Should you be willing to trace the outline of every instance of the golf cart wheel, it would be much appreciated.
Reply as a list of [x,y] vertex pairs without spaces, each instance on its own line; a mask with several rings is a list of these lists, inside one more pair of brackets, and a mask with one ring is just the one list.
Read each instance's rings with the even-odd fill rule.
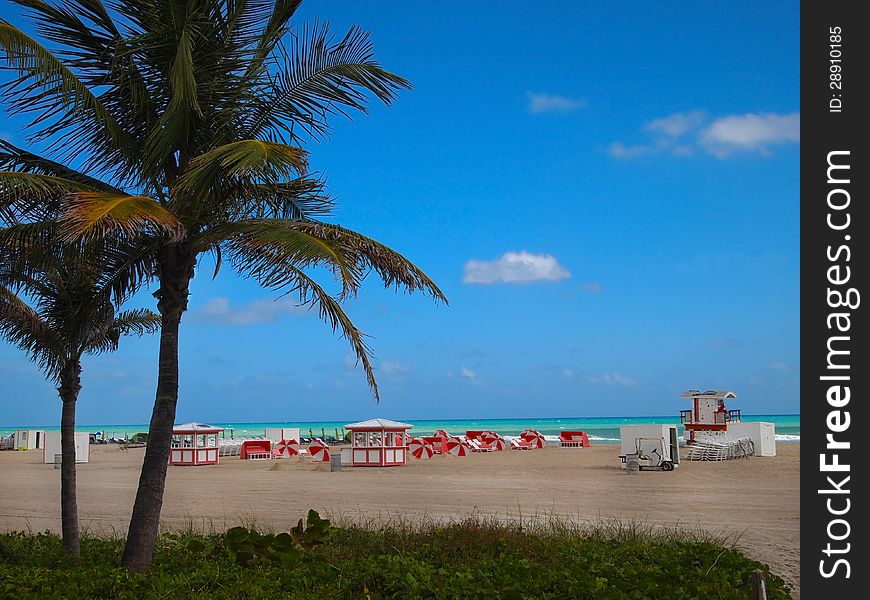
[[673,463],[669,461],[665,461],[662,465],[662,469],[665,471],[673,471],[674,469],[674,465]]

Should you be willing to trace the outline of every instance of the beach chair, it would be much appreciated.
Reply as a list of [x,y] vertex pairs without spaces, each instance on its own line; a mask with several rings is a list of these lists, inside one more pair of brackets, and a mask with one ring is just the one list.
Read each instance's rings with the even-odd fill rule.
[[532,441],[524,438],[517,438],[510,441],[511,449],[516,450],[531,450],[536,448]]
[[487,432],[483,431],[479,431],[467,430],[465,436],[466,440],[473,440],[482,441],[483,435]]
[[446,438],[438,436],[423,436],[421,439],[425,442],[431,445],[436,455],[437,454],[442,454],[446,452],[445,444]]
[[241,460],[264,460],[272,458],[271,440],[256,440],[247,440],[242,442],[239,455]]
[[563,447],[573,448],[590,447],[591,445],[585,432],[581,431],[561,431],[559,438],[560,446]]

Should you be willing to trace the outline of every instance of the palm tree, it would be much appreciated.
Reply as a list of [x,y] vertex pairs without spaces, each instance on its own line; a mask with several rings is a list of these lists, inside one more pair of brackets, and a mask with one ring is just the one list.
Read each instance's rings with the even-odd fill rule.
[[[61,517],[64,548],[78,556],[80,550],[76,489],[75,412],[81,386],[82,359],[84,355],[115,351],[122,335],[152,333],[159,329],[160,316],[141,309],[117,312],[100,284],[95,263],[82,256],[76,256],[71,246],[52,260],[45,260],[46,253],[42,252],[41,267],[37,269],[21,265],[19,257],[0,250],[0,335],[27,352],[49,380],[56,383],[62,404],[61,431]],[[29,298],[33,307],[21,297]],[[1,236],[9,230],[0,230]]]
[[[267,288],[298,296],[301,304],[317,308],[322,319],[347,338],[364,370],[376,401],[378,389],[364,336],[342,310],[340,301],[357,293],[367,273],[374,272],[386,286],[427,293],[437,300],[446,301],[440,290],[422,271],[394,250],[364,235],[324,221],[333,207],[322,179],[308,169],[308,153],[299,145],[327,134],[329,117],[365,110],[370,94],[389,105],[408,81],[383,69],[374,59],[369,35],[355,26],[337,40],[324,23],[295,30],[289,23],[301,0],[116,0],[109,12],[100,0],[11,0],[29,10],[39,35],[57,47],[52,51],[9,23],[0,21],[0,46],[16,76],[4,87],[2,97],[11,111],[34,114],[32,140],[48,144],[49,157],[32,154],[6,143],[0,154],[9,172],[0,176],[8,185],[6,210],[27,213],[46,203],[57,203],[62,234],[71,241],[116,236],[129,242],[112,273],[116,294],[151,277],[158,281],[157,308],[162,318],[157,389],[146,452],[122,562],[132,569],[143,570],[150,564],[158,530],[179,381],[178,341],[181,319],[188,306],[189,285],[201,254],[211,253],[219,270],[224,263]],[[313,279],[311,269],[323,266],[335,275],[337,289],[332,293]]]

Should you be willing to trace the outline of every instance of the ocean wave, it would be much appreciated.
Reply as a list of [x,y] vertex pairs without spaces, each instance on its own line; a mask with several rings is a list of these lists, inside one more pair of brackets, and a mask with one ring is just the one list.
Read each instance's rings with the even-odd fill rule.
[[799,442],[801,438],[800,435],[784,434],[775,434],[775,440],[779,442],[779,441],[784,442]]

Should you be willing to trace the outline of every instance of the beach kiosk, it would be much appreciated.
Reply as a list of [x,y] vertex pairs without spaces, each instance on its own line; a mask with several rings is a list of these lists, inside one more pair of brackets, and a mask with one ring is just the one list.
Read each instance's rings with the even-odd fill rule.
[[378,418],[346,425],[345,428],[351,432],[352,450],[352,466],[373,466],[377,467],[405,465],[407,456],[406,433],[413,426],[409,424]]
[[205,424],[192,422],[174,427],[170,453],[170,465],[196,466],[203,465],[212,465],[218,463],[218,435],[224,429]]
[[689,390],[681,394],[681,397],[690,399],[692,403],[692,408],[680,411],[680,420],[687,432],[686,443],[693,444],[699,436],[704,437],[717,437],[727,435],[729,424],[741,422],[741,410],[727,410],[725,400],[737,397],[733,392],[712,390],[704,392],[697,390]]

